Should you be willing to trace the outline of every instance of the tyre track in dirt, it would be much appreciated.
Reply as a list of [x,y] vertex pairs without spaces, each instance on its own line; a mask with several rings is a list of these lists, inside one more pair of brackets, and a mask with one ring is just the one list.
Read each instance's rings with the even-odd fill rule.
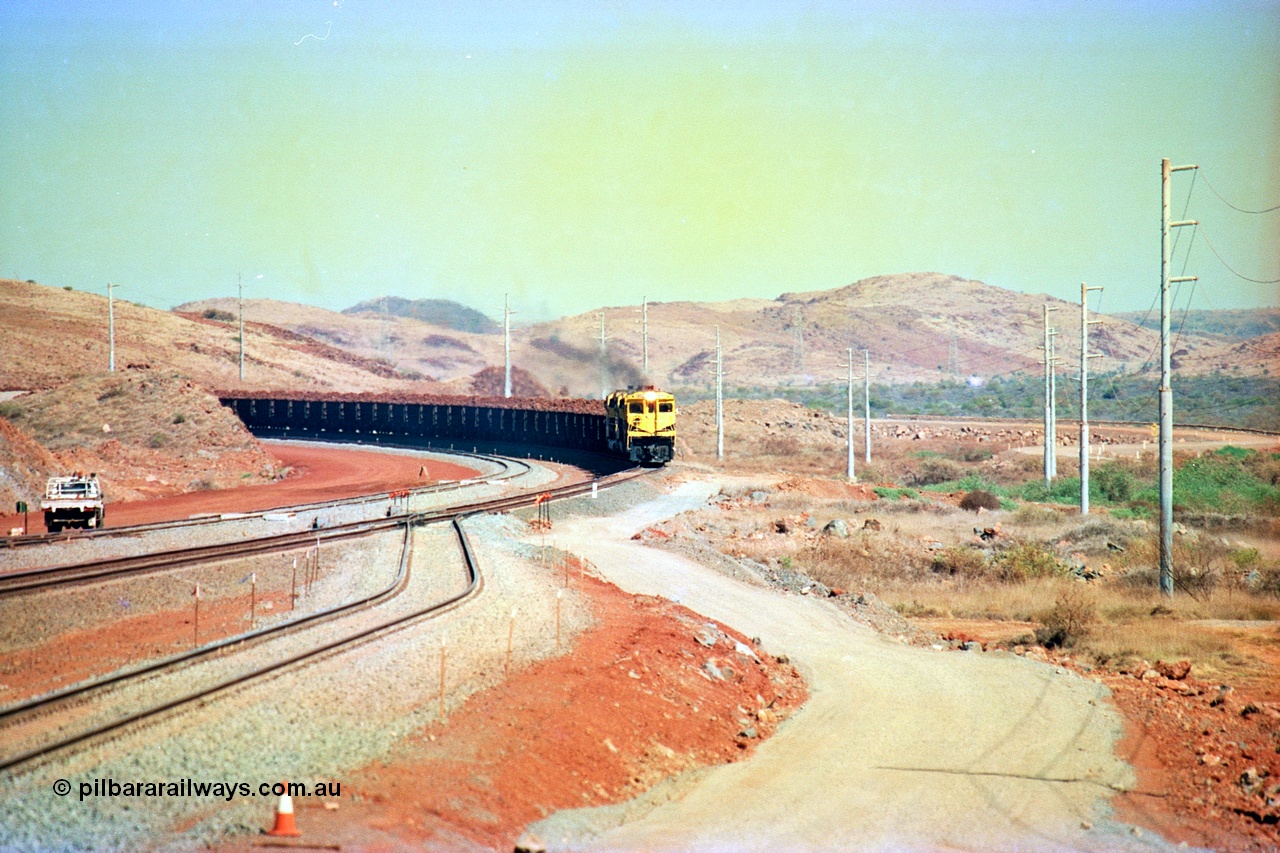
[[762,640],[770,653],[789,656],[807,679],[812,698],[752,759],[673,782],[623,806],[563,812],[531,827],[555,850],[1069,850],[1114,851],[1170,849],[1161,839],[1112,821],[1108,797],[1135,784],[1133,770],[1113,753],[1122,726],[1102,687],[1054,667],[999,653],[956,655],[906,647],[856,624],[828,602],[748,586],[688,560],[629,541],[630,535],[662,518],[699,505],[718,490],[714,484],[689,483],[668,496],[612,519],[571,520],[556,525],[561,545],[593,561],[602,575],[629,592],[664,596]]

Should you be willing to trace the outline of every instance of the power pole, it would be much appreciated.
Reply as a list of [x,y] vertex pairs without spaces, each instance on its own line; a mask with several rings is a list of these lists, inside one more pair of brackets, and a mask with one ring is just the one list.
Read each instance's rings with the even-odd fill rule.
[[1056,339],[1058,332],[1056,328],[1050,328],[1049,342],[1050,360],[1049,386],[1050,408],[1050,426],[1049,459],[1051,477],[1058,477],[1057,464],[1056,393]]
[[238,273],[237,278],[238,290],[239,336],[239,378],[242,383],[244,380],[245,344],[245,339],[243,309],[243,290],[242,275]]
[[722,351],[719,325],[716,325],[716,388],[715,392],[717,445],[716,455],[717,459],[723,459],[724,451],[723,404],[723,384]]
[[109,372],[115,372],[115,345],[114,322],[113,289],[119,285],[107,283],[108,298],[109,318]]
[[847,461],[846,476],[852,482],[856,480],[855,474],[853,426],[853,348],[847,348],[848,357],[847,384]]
[[1080,511],[1082,516],[1087,516],[1089,512],[1089,434],[1087,401],[1088,375],[1088,359],[1092,357],[1088,352],[1088,327],[1101,321],[1088,321],[1087,295],[1090,290],[1101,291],[1101,286],[1089,287],[1082,281],[1081,286],[1080,366],[1080,381],[1081,385],[1079,441],[1080,496]]
[[605,312],[600,312],[599,316],[600,322],[600,361],[601,399],[607,398],[607,369],[606,365],[607,361],[606,343]]
[[1057,308],[1046,303],[1043,307],[1043,345],[1045,370],[1044,381],[1044,410],[1043,415],[1044,427],[1043,470],[1046,486],[1050,486],[1053,476],[1053,435],[1054,431],[1052,390],[1051,379],[1053,354],[1052,345],[1053,332],[1049,325],[1049,312]]
[[509,305],[509,294],[504,294],[504,398],[510,398],[512,393],[511,380],[510,328],[510,319],[511,313]]
[[1171,172],[1198,169],[1196,165],[1172,167],[1168,158],[1163,158],[1161,165],[1162,194],[1161,273],[1161,378],[1159,390],[1159,430],[1160,568],[1159,587],[1164,596],[1171,597],[1173,592],[1172,537],[1173,526],[1172,511],[1173,476],[1172,455],[1172,435],[1173,423],[1172,408],[1170,331],[1172,306],[1170,296],[1170,283],[1193,281],[1196,277],[1170,276],[1171,249],[1169,239],[1171,228],[1199,224],[1194,220],[1170,222]]
[[871,463],[871,424],[869,398],[869,351],[864,348],[864,429],[865,461]]
[[803,320],[801,307],[797,304],[793,309],[792,326],[793,324],[792,367],[797,383],[803,371],[803,335],[802,324]]
[[642,372],[647,382],[649,378],[649,349],[647,319],[647,295],[642,302],[642,316],[641,320],[642,332]]

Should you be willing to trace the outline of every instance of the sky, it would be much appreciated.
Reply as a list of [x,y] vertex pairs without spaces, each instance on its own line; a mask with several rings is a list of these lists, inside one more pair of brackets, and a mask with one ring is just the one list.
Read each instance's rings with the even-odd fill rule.
[[236,293],[303,302],[337,310],[379,295],[454,299],[497,317],[507,293],[521,323],[641,301],[719,300],[834,288],[877,274],[933,270],[1078,302],[1080,281],[1103,286],[1102,311],[1148,310],[1160,291],[1160,158],[1202,167],[1173,176],[1173,216],[1202,223],[1178,230],[1173,272],[1201,277],[1178,295],[1191,308],[1245,308],[1280,305],[1280,280],[1280,212],[1248,214],[1280,203],[1280,0],[1265,2],[968,2],[688,2],[249,0],[102,3],[0,0],[0,276],[99,292],[116,282],[116,297],[159,307]]

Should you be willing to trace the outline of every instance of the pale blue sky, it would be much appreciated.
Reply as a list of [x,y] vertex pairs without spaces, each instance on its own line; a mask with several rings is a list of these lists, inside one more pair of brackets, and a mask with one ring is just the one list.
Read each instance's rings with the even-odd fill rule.
[[[1280,205],[1280,3],[437,3],[288,2],[72,4],[0,3],[0,275],[97,290],[114,280],[122,297],[159,306],[233,292],[238,271],[252,293],[340,308],[379,294],[457,299],[494,315],[506,290],[526,321],[640,300],[721,299],[830,288],[881,273],[933,270],[1077,300],[1080,280],[1104,285],[1103,310],[1146,310],[1159,281],[1159,159],[1201,164],[1187,214],[1205,223],[1202,235],[1180,237],[1178,268],[1201,276],[1194,308],[1277,305],[1277,285],[1247,283],[1225,270],[1204,238],[1242,275],[1280,279],[1280,215],[1239,214],[1216,199],[1205,180],[1238,206],[1254,209]],[[1175,214],[1180,216],[1193,178],[1175,178]]]

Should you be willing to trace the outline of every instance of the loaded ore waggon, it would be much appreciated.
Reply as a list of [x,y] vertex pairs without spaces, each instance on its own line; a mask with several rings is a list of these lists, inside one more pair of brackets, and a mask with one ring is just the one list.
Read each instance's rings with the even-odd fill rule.
[[102,526],[105,514],[102,490],[96,474],[85,476],[76,474],[70,476],[52,477],[48,481],[44,498],[41,503],[46,529],[52,533],[60,532],[64,528],[97,528]]
[[219,394],[220,402],[232,409],[249,430],[259,437],[294,438],[434,446],[490,445],[495,452],[520,454],[520,448],[591,453],[625,458],[635,463],[661,465],[674,459],[676,407],[673,395],[650,387],[613,392],[605,401],[563,398],[507,398],[425,394],[376,395],[368,393],[243,391]]

